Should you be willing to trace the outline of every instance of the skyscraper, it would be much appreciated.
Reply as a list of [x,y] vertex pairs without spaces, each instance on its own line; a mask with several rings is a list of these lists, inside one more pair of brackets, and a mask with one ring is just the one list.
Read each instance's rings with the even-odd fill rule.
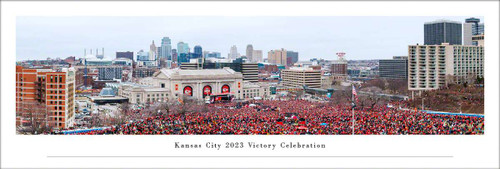
[[235,59],[239,57],[239,53],[237,52],[237,48],[234,44],[230,49],[230,53],[228,55],[228,59]]
[[177,51],[179,55],[182,54],[188,54],[190,51],[188,43],[185,43],[181,41],[181,43],[180,41],[177,45]]
[[161,58],[163,58],[167,60],[172,60],[172,56],[171,51],[172,50],[171,43],[171,39],[168,37],[163,37],[161,44],[161,49],[157,52],[160,53],[161,53]]
[[287,51],[287,65],[293,65],[293,64],[298,62],[298,52],[291,51]]
[[252,61],[254,60],[253,57],[253,46],[250,44],[248,44],[246,48],[246,56],[248,60]]
[[478,35],[482,33],[480,29],[480,19],[476,18],[472,18],[474,17],[470,18],[467,18],[465,21],[465,23],[469,23],[473,26],[471,27],[472,29],[472,35]]
[[178,54],[176,49],[172,49],[172,60],[173,62],[177,62],[178,58]]
[[257,62],[255,63],[261,62],[263,61],[263,57],[262,50],[253,50],[252,57],[252,62]]
[[473,44],[472,40],[473,32],[473,27],[474,27],[473,23],[464,23],[463,26],[463,45],[471,45]]
[[440,45],[443,43],[448,43],[451,45],[461,45],[462,43],[462,25],[460,22],[445,20],[438,20],[436,21],[430,22],[426,22],[424,25],[424,44],[427,45]]
[[480,19],[476,18],[469,18],[465,20],[464,27],[464,45],[478,45],[477,41],[474,41],[472,40],[473,36],[480,35],[484,34],[484,24],[482,23],[480,23]]
[[268,52],[268,62],[274,64],[287,65],[287,53],[286,49],[281,48],[283,49],[279,50],[272,50]]
[[201,54],[203,53],[202,48],[202,47],[198,45],[194,47],[194,56],[193,54],[194,58],[200,58],[204,55]]
[[151,45],[150,46],[149,56],[149,60],[156,60],[157,58],[156,59],[157,55],[157,48],[155,44],[154,45],[154,40],[153,40]]

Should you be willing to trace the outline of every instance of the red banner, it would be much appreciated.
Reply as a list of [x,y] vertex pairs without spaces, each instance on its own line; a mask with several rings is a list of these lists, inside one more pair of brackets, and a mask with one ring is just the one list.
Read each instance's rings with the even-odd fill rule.
[[203,89],[203,93],[205,97],[206,96],[211,95],[212,91],[211,86],[207,86],[209,85],[205,86]]
[[184,95],[192,96],[193,95],[192,91],[193,93],[192,88],[193,87],[187,86],[186,86],[183,91]]
[[224,94],[225,93],[229,93],[230,91],[230,87],[227,85],[223,85],[222,88],[222,93]]

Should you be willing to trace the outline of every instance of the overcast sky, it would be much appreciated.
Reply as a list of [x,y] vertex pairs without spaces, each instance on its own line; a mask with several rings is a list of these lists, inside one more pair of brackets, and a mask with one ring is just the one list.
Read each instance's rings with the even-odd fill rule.
[[[407,55],[407,46],[411,44],[423,43],[423,27],[424,22],[440,19],[445,19],[463,22],[470,16],[456,17],[445,16],[441,17],[396,17],[392,16],[382,17],[360,17],[332,16],[318,17],[314,16],[294,17],[199,17],[195,16],[173,17],[23,17],[17,17],[17,60],[56,58],[65,58],[69,56],[83,57],[84,48],[90,49],[105,48],[105,57],[114,59],[116,51],[132,51],[136,52],[143,49],[147,52],[152,41],[159,45],[162,37],[170,37],[172,41],[172,48],[176,48],[179,41],[187,42],[192,50],[195,45],[201,45],[204,51],[212,51],[221,52],[221,56],[226,57],[232,45],[236,45],[240,54],[245,55],[246,46],[252,43],[254,50],[262,50],[265,59],[269,50],[284,48],[299,52],[299,60],[307,60],[313,58],[321,58],[331,60],[336,59],[335,52],[346,52],[346,58],[350,60],[369,59],[386,59],[394,56]],[[483,23],[484,17],[478,17]]]

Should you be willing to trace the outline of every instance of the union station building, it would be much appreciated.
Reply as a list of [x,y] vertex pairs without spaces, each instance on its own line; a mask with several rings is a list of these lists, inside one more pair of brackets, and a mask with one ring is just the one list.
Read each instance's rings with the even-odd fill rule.
[[[132,86],[124,86],[120,87],[120,94],[128,98],[131,103],[145,103],[159,101],[176,100],[185,96],[192,97],[201,100],[210,99],[214,99],[215,96],[221,96],[226,97],[230,96],[235,99],[239,99],[243,98],[243,94],[242,90],[243,86],[243,75],[229,68],[225,68],[221,69],[188,70],[174,69],[162,69],[154,73],[152,77],[141,79],[140,84],[141,86],[136,87]],[[148,91],[155,91],[152,93]]]

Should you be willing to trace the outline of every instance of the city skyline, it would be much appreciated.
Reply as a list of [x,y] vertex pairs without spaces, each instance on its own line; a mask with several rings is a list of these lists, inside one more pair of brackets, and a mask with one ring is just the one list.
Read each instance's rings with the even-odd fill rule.
[[[106,48],[105,58],[114,58],[116,51],[130,51],[137,52],[141,49],[147,51],[152,40],[160,47],[162,37],[170,37],[172,47],[176,47],[178,42],[184,42],[189,44],[192,52],[194,46],[200,45],[204,51],[219,52],[226,58],[232,45],[236,45],[239,53],[245,53],[246,45],[251,44],[255,50],[262,50],[264,54],[269,51],[283,48],[299,52],[299,60],[308,60],[314,58],[333,60],[337,59],[336,52],[345,52],[347,60],[357,60],[386,59],[401,55],[407,55],[408,45],[423,44],[424,23],[440,19],[446,19],[464,23],[466,18],[475,17],[480,19],[483,24],[485,18],[474,16],[436,17],[403,17],[395,16],[375,17],[323,16],[301,17],[189,17],[181,17],[18,17],[17,22],[16,60],[56,58],[65,58],[69,56],[83,57],[84,49]],[[263,57],[267,59],[267,54]]]

